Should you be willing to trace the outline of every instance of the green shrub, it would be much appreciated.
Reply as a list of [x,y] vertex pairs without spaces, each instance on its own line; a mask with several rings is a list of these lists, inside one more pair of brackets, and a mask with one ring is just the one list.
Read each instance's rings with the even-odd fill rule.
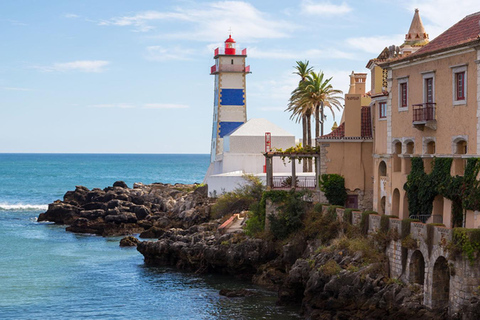
[[336,174],[324,174],[320,176],[319,182],[320,188],[324,193],[330,204],[344,206],[347,198],[347,193],[345,189],[345,182],[344,178],[340,175]]
[[477,259],[480,254],[480,229],[455,228],[453,231],[452,243],[455,248],[459,251],[473,264]]
[[389,222],[390,218],[398,218],[398,216],[390,215],[383,215],[381,216],[380,225],[380,231],[386,234],[387,232],[388,234],[389,226]]
[[302,220],[305,214],[306,208],[306,204],[303,200],[304,192],[296,192],[292,189],[287,195],[287,197],[280,204],[277,216],[271,215],[269,216],[270,222],[270,229],[273,235],[277,239],[284,239],[294,232],[301,228],[303,224]]
[[323,265],[319,267],[318,271],[324,275],[326,276],[330,276],[337,275],[342,270],[341,268],[335,260],[329,260]]
[[237,188],[233,191],[222,194],[217,200],[212,209],[212,214],[214,218],[220,218],[228,214],[237,213],[245,210],[249,210],[252,205],[259,202],[261,200],[264,189],[264,187],[259,178],[252,175],[244,175],[244,179],[246,180],[246,184]]

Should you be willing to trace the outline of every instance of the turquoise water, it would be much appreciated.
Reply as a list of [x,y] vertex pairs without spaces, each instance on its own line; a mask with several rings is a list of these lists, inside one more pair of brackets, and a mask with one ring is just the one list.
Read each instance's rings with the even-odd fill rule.
[[[193,183],[202,181],[209,162],[209,155],[124,155],[0,154],[0,319],[292,319],[299,318],[295,311],[275,306],[275,294],[228,277],[213,275],[200,276],[167,268],[146,267],[142,255],[132,248],[119,248],[118,243],[120,238],[106,238],[65,232],[65,227],[35,222],[38,214],[45,211],[48,203],[61,198],[67,190],[73,190],[76,185],[102,188],[113,184],[116,180],[124,180],[130,187],[135,182]],[[249,288],[259,292],[259,297],[229,299],[218,295],[218,291],[223,288]]]

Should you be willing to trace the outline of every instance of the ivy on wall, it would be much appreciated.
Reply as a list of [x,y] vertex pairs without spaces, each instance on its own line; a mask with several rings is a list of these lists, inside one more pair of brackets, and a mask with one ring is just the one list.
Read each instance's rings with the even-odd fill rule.
[[415,157],[412,160],[412,166],[411,171],[404,186],[404,190],[407,192],[410,216],[416,216],[430,214],[433,208],[433,202],[436,196],[441,193],[439,191],[440,186],[445,185],[445,181],[450,177],[450,169],[452,162],[452,158],[434,158],[433,169],[430,174],[426,174],[424,170],[423,158]]
[[450,171],[453,160],[452,158],[434,158],[433,169],[430,174],[425,174],[422,158],[414,157],[412,160],[412,168],[403,189],[407,192],[409,206],[410,216],[431,214],[433,207],[433,202],[436,196],[440,195],[452,201],[452,223],[453,227],[458,227],[464,225],[465,213],[466,210],[480,210],[480,183],[477,179],[480,169],[480,159],[476,158],[469,158],[463,176],[451,176]]

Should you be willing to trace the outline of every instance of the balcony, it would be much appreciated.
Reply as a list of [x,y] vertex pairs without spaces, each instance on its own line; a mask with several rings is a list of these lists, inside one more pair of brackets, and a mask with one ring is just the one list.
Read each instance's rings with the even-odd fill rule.
[[436,131],[436,103],[422,103],[420,104],[416,104],[412,105],[413,111],[413,126],[418,129],[423,131],[425,127],[429,128]]
[[[217,57],[219,55],[225,55],[225,48],[221,47],[214,49],[214,57]],[[235,54],[227,54],[230,55],[246,56],[247,54],[247,48],[240,50],[237,51],[237,49]]]
[[235,72],[250,73],[250,66],[237,65],[227,64],[222,64],[220,65],[213,65],[211,68],[211,74],[215,74],[219,72]]

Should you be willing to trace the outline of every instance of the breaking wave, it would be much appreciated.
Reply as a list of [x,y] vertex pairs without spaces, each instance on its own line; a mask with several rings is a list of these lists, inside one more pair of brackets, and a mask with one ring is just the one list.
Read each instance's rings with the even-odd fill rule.
[[45,211],[48,209],[48,205],[44,205],[24,204],[14,204],[0,203],[0,210],[9,211],[27,211],[25,210],[32,211]]

